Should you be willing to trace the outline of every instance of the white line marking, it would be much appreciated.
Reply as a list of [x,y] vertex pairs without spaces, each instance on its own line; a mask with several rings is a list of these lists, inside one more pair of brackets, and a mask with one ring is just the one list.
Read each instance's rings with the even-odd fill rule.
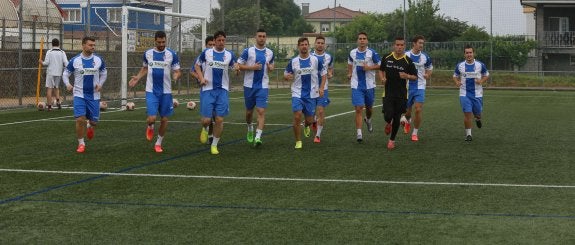
[[244,180],[267,181],[307,182],[347,183],[370,184],[388,184],[411,185],[432,185],[455,186],[470,186],[493,187],[515,187],[538,188],[575,188],[573,185],[546,185],[524,184],[483,183],[471,183],[457,182],[453,183],[449,182],[433,182],[417,181],[413,182],[409,181],[396,181],[374,180],[360,180],[338,179],[316,179],[294,178],[262,177],[249,177],[227,176],[213,176],[191,175],[152,174],[119,173],[105,172],[93,172],[71,171],[32,170],[20,169],[0,169],[0,172],[40,173],[57,174],[86,175],[101,175],[118,176],[141,177],[179,178],[204,179],[229,180]]
[[[7,123],[0,124],[0,126],[4,126],[20,124],[36,122],[44,121],[48,121],[66,118],[72,118],[75,116],[71,115],[69,116],[65,116],[49,118],[40,119],[32,120],[22,121]],[[101,114],[113,113],[118,112],[122,112],[122,110],[119,110],[115,111],[111,111],[101,112]]]
[[[143,124],[147,121],[143,120],[121,120],[110,119],[106,120],[99,120],[99,122],[116,122],[135,123],[141,123]],[[174,121],[170,120],[169,123],[173,123],[192,124],[196,124],[200,125],[200,121]],[[224,124],[235,125],[246,125],[246,123],[244,122],[224,122]],[[264,125],[269,126],[292,126],[292,124],[279,124],[267,123]],[[50,119],[50,121],[59,122],[73,122],[76,120],[68,120],[54,119]]]

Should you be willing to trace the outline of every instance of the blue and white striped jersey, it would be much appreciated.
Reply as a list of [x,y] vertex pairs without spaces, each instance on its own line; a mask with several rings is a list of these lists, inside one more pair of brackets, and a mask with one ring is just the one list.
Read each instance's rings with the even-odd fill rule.
[[410,57],[414,64],[417,70],[417,75],[418,79],[416,80],[410,80],[409,82],[409,86],[417,86],[417,89],[425,89],[426,87],[426,80],[424,77],[425,72],[428,70],[433,70],[432,60],[428,54],[424,52],[420,52],[419,54],[414,54],[411,50],[404,53],[409,57]]
[[321,76],[326,75],[327,71],[322,62],[315,56],[311,55],[304,59],[303,59],[298,56],[292,59],[288,64],[285,70],[284,74],[294,74],[294,80],[291,86],[292,97],[301,98],[315,98],[319,97],[319,88],[321,84]]
[[162,51],[158,51],[154,48],[153,48],[146,51],[143,56],[143,66],[148,67],[148,70],[146,84],[146,91],[156,95],[167,94],[171,94],[171,71],[180,69],[179,59],[175,51],[167,48]]
[[352,69],[351,88],[356,89],[371,89],[376,87],[375,78],[375,70],[371,70],[367,71],[363,70],[363,65],[367,65],[371,66],[376,65],[381,65],[381,58],[378,53],[374,50],[369,48],[362,52],[355,48],[350,53],[348,59],[348,64],[353,66]]
[[478,98],[483,96],[483,87],[475,82],[477,78],[480,79],[484,76],[489,76],[489,73],[486,68],[485,64],[479,61],[475,60],[470,64],[465,61],[458,63],[453,76],[459,78],[462,84],[460,88],[460,96],[465,96]]
[[[325,65],[326,70],[334,67],[333,61],[333,57],[329,54],[325,52],[321,55],[319,55],[314,52],[311,54],[315,56]],[[326,77],[326,81],[325,85],[324,90],[327,90],[328,88],[328,81]],[[319,81],[321,84],[321,74],[319,78],[320,79]]]
[[229,91],[229,85],[230,81],[229,76],[229,71],[235,63],[235,57],[233,53],[225,49],[219,52],[214,49],[208,49],[203,51],[198,60],[199,63],[205,63],[203,74],[207,84],[202,87],[202,91],[211,90],[218,88],[222,88]]
[[102,86],[104,84],[107,77],[107,72],[104,60],[99,56],[93,54],[88,57],[83,56],[81,52],[70,60],[63,73],[63,80],[66,85],[70,85],[69,76],[74,73],[74,86],[73,93],[74,97],[78,97],[90,100],[100,100],[100,93],[95,90],[96,85]]
[[244,86],[251,88],[269,88],[269,78],[267,68],[267,64],[274,64],[274,55],[272,50],[268,48],[259,49],[254,46],[249,48],[244,49],[241,55],[237,61],[239,64],[246,65],[253,65],[257,63],[262,65],[262,70],[246,70],[244,74]]

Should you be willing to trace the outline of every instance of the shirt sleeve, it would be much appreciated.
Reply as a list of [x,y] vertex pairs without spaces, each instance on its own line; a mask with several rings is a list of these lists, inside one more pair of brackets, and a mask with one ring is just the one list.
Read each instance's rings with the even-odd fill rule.
[[454,77],[460,77],[461,74],[459,70],[459,62],[456,66],[453,76]]
[[248,48],[247,48],[245,49],[244,49],[242,53],[239,58],[238,57],[237,63],[242,64],[242,65],[246,63],[248,59]]
[[374,64],[381,65],[381,58],[379,54],[377,52],[373,51],[373,54],[372,59]]
[[291,59],[288,63],[288,64],[285,69],[284,74],[291,74],[295,73],[293,71],[292,65],[292,61]]
[[180,64],[179,57],[176,52],[172,52],[173,56],[172,64],[171,66],[172,70],[180,70]]

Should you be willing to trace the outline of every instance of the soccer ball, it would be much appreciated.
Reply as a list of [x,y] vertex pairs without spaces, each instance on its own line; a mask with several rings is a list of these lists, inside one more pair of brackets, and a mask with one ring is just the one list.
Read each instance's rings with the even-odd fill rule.
[[189,101],[186,106],[187,109],[190,110],[194,110],[196,107],[196,103],[193,101]]
[[179,103],[180,102],[176,99],[173,99],[173,106],[174,108],[178,107]]
[[126,105],[126,110],[131,111],[133,111],[135,108],[135,104],[132,102],[128,102]]
[[39,111],[43,111],[46,107],[46,103],[44,102],[39,102],[37,105],[37,107]]
[[100,111],[105,111],[108,107],[108,106],[107,102],[103,101],[101,101],[100,104]]

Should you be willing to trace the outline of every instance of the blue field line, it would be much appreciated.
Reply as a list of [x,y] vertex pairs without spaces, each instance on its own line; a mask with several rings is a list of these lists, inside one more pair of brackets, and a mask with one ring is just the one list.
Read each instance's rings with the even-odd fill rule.
[[[104,174],[84,179],[68,183],[49,187],[36,191],[28,193],[18,196],[11,198],[0,200],[0,205],[18,201],[21,201],[26,198],[49,192],[55,190],[62,189],[66,187],[72,186],[88,182],[104,178],[111,175]],[[209,147],[208,147],[193,151],[180,155],[164,159],[146,163],[139,165],[128,167],[111,173],[126,173],[135,170],[140,169],[151,166],[165,163],[174,160],[190,156],[209,151]],[[292,128],[292,126],[286,127],[266,132],[264,135],[268,135],[273,134]],[[237,139],[229,142],[223,143],[219,145],[221,146],[232,145],[243,141],[246,139]]]
[[500,217],[523,218],[537,218],[560,219],[575,219],[575,215],[536,214],[523,214],[501,213],[468,213],[446,212],[420,211],[402,211],[380,210],[367,210],[345,209],[304,208],[289,208],[267,207],[249,206],[227,205],[190,204],[168,204],[146,203],[123,202],[101,201],[80,201],[58,200],[35,200],[21,200],[27,202],[56,203],[70,204],[93,205],[127,206],[146,207],[160,207],[171,208],[194,209],[221,209],[242,210],[257,211],[280,212],[295,212],[318,213],[336,213],[367,214],[394,215],[422,215],[445,216],[463,216],[486,217]]

